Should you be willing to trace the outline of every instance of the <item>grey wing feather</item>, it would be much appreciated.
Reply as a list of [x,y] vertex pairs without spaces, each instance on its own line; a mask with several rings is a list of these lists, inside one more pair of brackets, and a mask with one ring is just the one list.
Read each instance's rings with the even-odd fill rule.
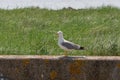
[[69,49],[73,49],[77,50],[81,47],[80,46],[71,42],[63,42],[62,45]]

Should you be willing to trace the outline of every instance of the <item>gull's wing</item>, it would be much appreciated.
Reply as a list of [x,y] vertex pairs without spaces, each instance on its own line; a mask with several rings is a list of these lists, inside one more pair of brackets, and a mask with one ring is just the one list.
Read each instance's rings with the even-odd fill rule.
[[63,42],[60,44],[68,49],[71,49],[80,50],[80,45],[78,45],[68,41],[64,41],[66,42]]

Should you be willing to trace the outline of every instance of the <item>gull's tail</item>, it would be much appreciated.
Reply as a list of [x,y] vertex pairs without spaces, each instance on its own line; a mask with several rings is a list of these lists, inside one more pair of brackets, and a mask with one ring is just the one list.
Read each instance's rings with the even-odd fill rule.
[[79,49],[80,50],[85,50],[85,48],[80,46]]

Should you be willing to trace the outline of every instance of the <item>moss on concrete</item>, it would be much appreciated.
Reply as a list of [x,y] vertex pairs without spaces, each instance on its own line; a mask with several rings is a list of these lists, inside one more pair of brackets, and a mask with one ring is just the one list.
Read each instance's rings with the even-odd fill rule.
[[90,57],[82,58],[78,56],[79,57],[71,57],[47,56],[19,56],[15,55],[17,56],[0,56],[0,76],[7,77],[8,79],[9,80],[120,80],[120,57],[106,57],[106,58],[102,56],[103,57]]

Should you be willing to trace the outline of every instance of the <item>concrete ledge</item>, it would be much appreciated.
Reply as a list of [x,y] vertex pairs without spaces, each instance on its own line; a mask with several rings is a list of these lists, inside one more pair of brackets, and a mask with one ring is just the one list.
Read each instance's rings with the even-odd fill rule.
[[120,57],[118,56],[88,56],[84,58],[79,56],[73,57],[52,56],[44,56],[34,55],[36,56],[28,55],[1,55],[0,58],[0,80],[4,79],[7,80],[120,80]]

